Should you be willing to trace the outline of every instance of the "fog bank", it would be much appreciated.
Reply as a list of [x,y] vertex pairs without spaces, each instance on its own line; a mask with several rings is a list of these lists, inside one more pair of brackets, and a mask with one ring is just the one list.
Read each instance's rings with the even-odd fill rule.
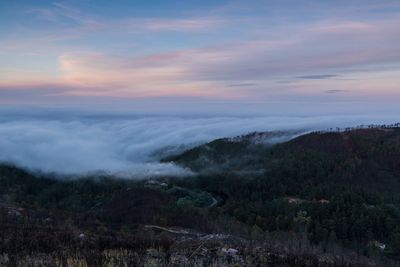
[[29,169],[68,175],[84,175],[88,173],[102,171],[112,174],[132,178],[162,175],[174,175],[179,176],[191,174],[190,172],[175,165],[159,163],[160,157],[218,138],[235,136],[255,131],[294,130],[302,129],[307,130],[325,129],[338,126],[342,127],[373,123],[396,123],[396,116],[305,116],[301,117],[287,116],[242,117],[198,116],[187,116],[183,117],[171,116],[106,116],[98,115],[90,117],[47,116],[43,115],[30,117],[17,115],[13,116],[3,114],[0,118],[0,161],[12,163]]

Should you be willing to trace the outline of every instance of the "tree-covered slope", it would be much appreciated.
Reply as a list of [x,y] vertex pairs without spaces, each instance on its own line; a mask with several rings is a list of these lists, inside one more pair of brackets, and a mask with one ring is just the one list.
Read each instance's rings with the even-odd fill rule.
[[[329,132],[314,132],[289,139],[299,133],[256,133],[241,137],[220,139],[165,159],[193,170],[195,175],[185,178],[165,177],[148,181],[122,180],[114,177],[96,176],[64,179],[48,174],[33,174],[16,167],[6,165],[0,166],[0,248],[6,255],[48,253],[57,258],[59,250],[67,250],[75,256],[77,246],[85,254],[78,257],[99,257],[111,249],[133,251],[139,261],[153,259],[145,252],[150,249],[157,249],[165,262],[171,261],[170,256],[178,250],[183,260],[199,250],[194,246],[207,243],[202,239],[212,234],[219,238],[228,235],[239,242],[228,240],[210,241],[211,258],[195,255],[209,262],[217,262],[222,254],[221,249],[231,246],[239,250],[240,259],[251,259],[254,264],[263,264],[277,258],[283,259],[270,266],[315,266],[328,266],[327,259],[335,266],[395,266],[399,263],[400,247],[400,128],[381,128]],[[184,240],[185,244],[184,251],[176,248]],[[85,238],[81,240],[80,233],[84,233]]]
[[[254,145],[249,142],[233,142],[227,139],[219,140],[186,152],[174,158],[175,162],[201,172],[201,168],[198,164],[200,158],[206,158],[209,165],[218,166],[220,153],[233,164],[223,172],[214,167],[216,171],[212,174],[206,173],[194,179],[184,181],[187,185],[215,192],[225,196],[227,200],[226,205],[221,209],[249,225],[256,225],[264,230],[271,231],[281,230],[290,231],[300,228],[307,229],[308,237],[315,242],[329,243],[336,240],[353,247],[357,244],[362,247],[377,241],[387,244],[385,252],[395,257],[400,251],[400,128],[375,128],[350,130],[339,132],[315,132],[301,136],[287,142],[270,147],[263,146],[254,150]],[[237,169],[262,170],[261,173],[238,174],[235,170]],[[206,147],[212,147],[212,154],[208,153]],[[305,225],[299,227],[301,220]]]

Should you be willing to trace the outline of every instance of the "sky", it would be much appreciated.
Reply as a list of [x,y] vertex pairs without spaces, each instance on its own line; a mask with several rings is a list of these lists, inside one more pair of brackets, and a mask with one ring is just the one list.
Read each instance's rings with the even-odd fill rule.
[[186,1],[162,0],[156,1],[122,0],[36,1],[20,0],[16,1],[0,0],[0,106],[13,108],[26,107],[49,108],[53,107],[93,109],[106,111],[169,112],[180,114],[192,113],[245,114],[251,113],[274,114],[335,114],[339,113],[352,114],[399,114],[400,84],[400,0],[262,0],[230,1],[218,0]]
[[21,0],[0,0],[0,152],[0,163],[12,163],[30,170],[72,175],[103,171],[128,177],[145,177],[157,175],[188,175],[189,171],[172,164],[159,163],[161,157],[217,138],[234,136],[256,131],[296,130],[301,132],[374,123],[398,123],[400,111],[400,0],[200,0],[152,0],[73,0],[69,1]]

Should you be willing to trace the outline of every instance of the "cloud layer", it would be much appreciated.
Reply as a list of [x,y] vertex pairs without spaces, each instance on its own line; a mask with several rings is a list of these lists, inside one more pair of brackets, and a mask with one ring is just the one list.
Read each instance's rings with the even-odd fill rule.
[[0,103],[29,104],[40,104],[88,102],[101,106],[99,102],[118,101],[122,98],[140,102],[141,98],[207,98],[211,100],[234,100],[299,102],[304,101],[318,103],[323,97],[338,102],[344,100],[365,102],[379,98],[381,104],[396,102],[400,96],[399,85],[400,39],[400,3],[396,1],[353,0],[349,1],[337,0],[333,2],[309,0],[287,1],[251,1],[205,1],[197,5],[180,3],[174,9],[171,1],[157,1],[149,5],[129,1],[117,6],[107,2],[100,4],[79,1],[57,2],[45,1],[41,4],[33,4],[28,1],[21,5],[7,4],[8,16],[3,16],[0,25],[0,32],[4,33],[0,45]]
[[29,169],[68,175],[83,175],[88,173],[102,171],[124,177],[137,178],[161,175],[189,175],[190,172],[172,164],[159,164],[159,158],[168,154],[205,142],[218,138],[235,136],[254,131],[267,131],[291,129],[325,129],[329,127],[358,125],[364,123],[391,123],[396,122],[395,116],[376,117],[370,116],[357,116],[287,117],[279,116],[257,117],[187,117],[159,116],[105,117],[99,116],[65,119],[59,119],[40,116],[33,118],[22,117],[18,115],[12,117],[0,117],[0,161],[13,163]]

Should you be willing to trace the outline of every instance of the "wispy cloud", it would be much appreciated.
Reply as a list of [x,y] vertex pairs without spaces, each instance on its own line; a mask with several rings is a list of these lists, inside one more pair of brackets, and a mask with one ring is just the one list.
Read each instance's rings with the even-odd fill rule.
[[345,93],[349,92],[349,90],[337,89],[330,89],[332,90],[327,90],[323,92],[330,94]]
[[309,75],[299,76],[296,78],[303,79],[317,79],[315,80],[324,79],[335,78],[339,76],[340,75],[330,74],[316,74],[312,75]]
[[[25,12],[35,15],[39,19],[50,21],[62,25],[66,22],[74,22],[74,31],[85,34],[108,31],[128,32],[131,31],[187,31],[208,29],[220,25],[224,22],[221,18],[217,19],[212,17],[196,17],[174,18],[159,18],[155,17],[149,18],[131,18],[127,17],[119,18],[99,18],[95,16],[84,13],[80,10],[61,3],[53,3],[53,6],[48,8],[30,8]],[[69,28],[71,26],[67,24]]]
[[[379,65],[400,60],[400,55],[397,45],[389,41],[397,35],[398,30],[393,27],[390,31],[386,29],[372,39],[369,32],[359,33],[352,39],[348,40],[338,38],[341,34],[340,30],[336,30],[334,34],[337,42],[343,41],[341,45],[331,45],[330,33],[309,31],[310,27],[319,29],[318,25],[308,25],[295,35],[276,40],[255,40],[181,51],[169,53],[155,54],[148,56],[126,56],[122,57],[99,55],[67,55],[60,58],[60,62],[65,72],[65,80],[89,85],[104,84],[109,84],[115,87],[119,84],[120,90],[128,94],[167,95],[196,95],[233,96],[239,92],[245,97],[249,92],[245,90],[239,91],[230,89],[234,87],[241,87],[245,88],[257,84],[264,87],[264,93],[272,92],[279,86],[271,84],[271,80],[300,74],[297,79],[321,81],[342,76],[342,74],[313,74],[325,69],[348,75],[362,65]],[[387,23],[376,23],[373,27],[385,27]],[[347,33],[348,28],[343,26],[338,28]],[[378,42],[381,46],[375,47]],[[309,47],[318,47],[313,50]]]
[[[373,11],[369,5],[360,8],[351,4],[352,13],[330,5],[334,12],[329,16],[325,4],[305,5],[321,15],[306,19],[300,14],[294,18],[285,17],[282,5],[272,4],[266,8],[255,2],[245,5],[231,4],[227,12],[193,12],[178,16],[144,16],[140,17],[111,15],[107,16],[89,12],[63,2],[28,9],[41,23],[24,24],[22,34],[8,36],[0,46],[11,58],[13,54],[34,53],[51,57],[59,66],[56,74],[24,75],[22,71],[0,75],[2,88],[10,85],[48,88],[49,84],[63,89],[56,92],[64,96],[137,98],[144,97],[203,97],[219,99],[281,99],[285,97],[289,100],[302,97],[317,101],[321,92],[330,92],[329,87],[338,90],[352,89],[346,96],[355,98],[375,95],[379,93],[394,96],[398,95],[395,90],[399,80],[396,76],[397,65],[400,61],[400,50],[398,44],[400,40],[400,18],[392,12],[385,15],[365,16]],[[264,15],[266,9],[279,10],[278,14]],[[371,70],[375,73],[381,71],[386,73],[386,77],[371,74]],[[19,62],[19,66],[29,65],[28,60]],[[5,68],[0,66],[0,72],[5,73]]]
[[232,87],[250,87],[255,86],[258,84],[256,83],[237,83],[233,84],[230,84],[227,86]]

